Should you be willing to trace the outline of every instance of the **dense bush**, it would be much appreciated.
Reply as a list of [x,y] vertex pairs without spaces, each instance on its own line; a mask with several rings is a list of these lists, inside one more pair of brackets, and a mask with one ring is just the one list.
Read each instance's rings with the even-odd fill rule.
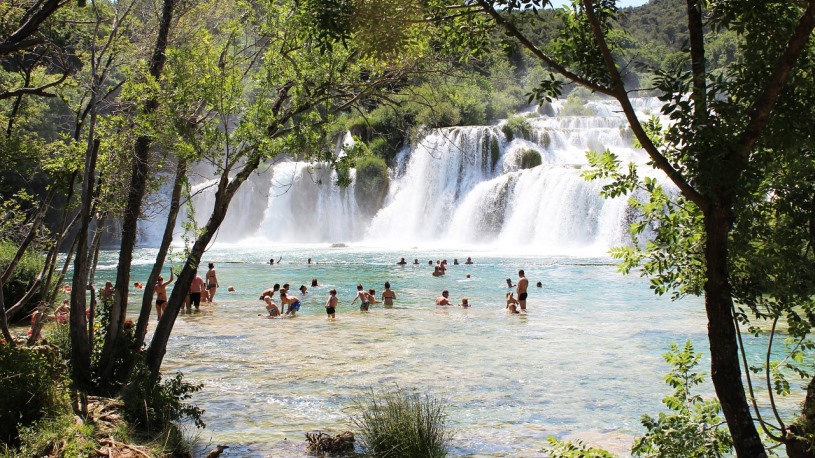
[[0,346],[0,418],[0,442],[13,445],[18,443],[19,428],[31,425],[45,417],[63,409],[67,402],[64,396],[64,387],[67,381],[64,377],[66,371],[57,349],[51,346],[26,347],[18,345],[14,346],[4,344]]
[[200,391],[203,385],[194,385],[184,381],[182,373],[176,373],[174,377],[164,380],[160,380],[156,383],[151,383],[149,371],[143,363],[139,362],[131,379],[131,384],[123,390],[122,397],[125,404],[125,416],[127,420],[150,435],[166,429],[172,423],[187,418],[192,420],[197,427],[202,428],[206,426],[201,418],[203,410],[185,401],[189,400],[194,393]]
[[446,427],[446,417],[443,404],[436,398],[396,387],[394,390],[377,392],[371,390],[362,398],[356,401],[355,409],[359,412],[352,419],[361,432],[363,446],[368,453],[376,457],[408,458],[443,457],[447,456],[451,436]]
[[[14,304],[21,299],[37,277],[44,263],[43,257],[35,250],[28,250],[15,269],[10,281],[3,285],[4,300],[6,304]],[[17,250],[16,244],[6,241],[0,241],[0,273],[4,272],[11,262]],[[32,299],[24,308],[24,311],[32,311],[36,305],[36,299]]]
[[509,117],[504,125],[503,123],[502,130],[509,142],[515,138],[520,138],[528,140],[531,140],[533,131],[531,126],[525,117],[516,115]]

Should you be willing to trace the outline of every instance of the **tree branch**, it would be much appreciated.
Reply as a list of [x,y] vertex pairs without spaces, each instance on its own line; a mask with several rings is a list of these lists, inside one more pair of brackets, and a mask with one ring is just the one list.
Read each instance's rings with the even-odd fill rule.
[[742,159],[747,160],[751,151],[767,124],[770,115],[793,69],[795,62],[803,51],[815,27],[815,0],[808,0],[808,6],[801,18],[793,35],[779,59],[763,91],[756,100],[746,128],[741,136],[737,153]]
[[710,205],[709,201],[690,185],[653,143],[644,130],[626,92],[625,87],[610,50],[607,44],[600,25],[594,12],[594,8],[591,0],[582,0],[590,24],[607,69],[612,80],[612,90],[611,94],[620,104],[632,130],[638,140],[656,166],[665,173],[668,177],[679,189],[686,198],[693,202],[703,210],[707,209]]

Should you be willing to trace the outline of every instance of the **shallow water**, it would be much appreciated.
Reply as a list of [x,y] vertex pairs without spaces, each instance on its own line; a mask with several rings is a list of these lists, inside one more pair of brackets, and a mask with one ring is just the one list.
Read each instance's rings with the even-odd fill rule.
[[[657,414],[668,388],[661,379],[668,368],[661,356],[671,343],[691,339],[699,352],[707,353],[703,303],[696,298],[674,302],[654,295],[643,278],[619,275],[611,259],[527,256],[500,257],[495,254],[412,250],[407,252],[313,246],[306,248],[227,248],[209,251],[203,262],[215,262],[221,286],[214,305],[202,306],[200,312],[178,316],[163,369],[166,374],[181,370],[188,381],[205,385],[192,400],[206,411],[207,428],[199,433],[203,444],[230,444],[230,456],[304,456],[304,432],[318,430],[333,434],[354,428],[350,420],[352,402],[370,388],[412,388],[446,400],[449,425],[454,432],[453,456],[542,456],[547,436],[582,439],[626,455],[632,439],[643,432],[638,420],[643,413]],[[298,317],[291,319],[264,319],[258,294],[275,283],[308,284],[315,277],[321,286],[309,289]],[[516,282],[518,268],[524,269],[531,284],[527,315],[509,315],[504,309],[507,277]],[[351,305],[358,281],[380,294],[388,280],[398,297],[393,309],[377,304],[366,314]],[[146,249],[138,253],[132,281],[145,281],[155,252]],[[432,301],[445,288],[455,303],[468,296],[472,308],[436,307]],[[323,306],[331,288],[337,288],[340,301],[336,321],[327,320]],[[432,277],[427,261],[445,258],[451,263],[445,277]],[[98,276],[114,275],[115,258],[109,253]],[[461,261],[473,255],[475,265],[451,265],[455,256]],[[404,256],[421,264],[397,266],[395,261]],[[264,264],[272,254],[283,257],[282,265]],[[227,285],[235,286],[236,292],[226,293]],[[708,371],[707,357],[699,370]],[[316,264],[304,263],[310,255]]]

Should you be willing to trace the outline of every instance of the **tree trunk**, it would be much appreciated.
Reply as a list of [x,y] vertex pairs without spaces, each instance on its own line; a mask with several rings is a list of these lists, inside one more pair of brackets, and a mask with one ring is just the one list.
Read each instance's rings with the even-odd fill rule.
[[156,257],[154,266],[148,279],[136,328],[136,339],[134,345],[133,351],[138,351],[143,345],[152,308],[152,304],[154,295],[154,287],[161,272],[171,243],[173,239],[173,233],[176,223],[180,207],[180,200],[182,185],[186,176],[186,160],[180,158],[177,163],[175,179],[172,194],[169,211],[162,240]]
[[[53,283],[54,287],[47,301],[49,303],[54,303],[59,293],[62,288],[62,281],[64,280],[67,270],[70,265],[72,259],[78,242],[78,237],[75,237],[72,243],[66,256],[65,261],[58,277]],[[78,221],[78,218],[73,221]]]
[[797,424],[790,425],[787,429],[784,442],[788,458],[815,458],[815,378],[812,378],[807,387],[807,393],[802,408],[800,420]]
[[2,331],[3,336],[6,341],[8,345],[14,345],[14,343],[8,324],[6,316],[5,307],[4,297],[2,289],[4,284],[0,278],[0,313],[0,331]]
[[732,311],[732,299],[728,276],[728,238],[732,222],[732,212],[729,206],[715,200],[705,215],[706,244],[705,249],[706,268],[705,303],[708,320],[708,332],[711,356],[711,377],[733,440],[737,456],[741,458],[758,458],[767,456],[752,417],[750,406],[746,397],[740,370],[738,343]]
[[228,183],[229,170],[223,170],[218,187],[213,212],[199,237],[195,242],[182,270],[179,275],[162,317],[157,326],[147,353],[146,361],[151,373],[152,380],[157,382],[170,335],[181,306],[188,293],[191,282],[198,267],[202,255],[225,217],[229,205],[235,193],[260,163],[260,156],[255,152],[243,168],[232,180]]
[[[132,262],[132,253],[136,243],[137,225],[141,212],[141,206],[146,188],[149,152],[153,139],[147,135],[140,135],[135,142],[129,193],[124,215],[122,236],[113,304],[110,313],[110,320],[100,361],[102,372],[102,386],[110,385],[114,367],[114,352],[120,338],[126,316],[127,302],[127,293],[130,281],[130,270]],[[149,70],[151,77],[158,81],[161,75],[166,58],[166,50],[175,0],[164,0],[163,10],[155,47],[154,47]],[[157,110],[159,103],[157,99],[150,99],[145,103],[144,112],[148,114],[153,113]]]
[[98,139],[90,140],[93,136],[93,126],[91,126],[89,151],[86,156],[84,177],[82,187],[81,202],[81,224],[76,243],[76,254],[74,264],[74,275],[72,285],[70,311],[70,331],[72,351],[71,359],[72,365],[74,386],[81,392],[87,392],[91,387],[91,358],[90,345],[85,314],[87,277],[88,273],[88,259],[87,238],[90,220],[90,212],[93,199],[92,195],[95,172],[100,143]]

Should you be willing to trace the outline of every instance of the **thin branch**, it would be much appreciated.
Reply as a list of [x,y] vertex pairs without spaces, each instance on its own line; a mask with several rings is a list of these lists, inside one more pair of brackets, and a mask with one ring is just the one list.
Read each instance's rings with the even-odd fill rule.
[[756,412],[757,420],[765,434],[774,440],[780,442],[781,438],[776,436],[769,430],[768,425],[762,418],[753,386],[743,340],[741,335],[740,328],[738,321],[738,315],[733,305],[731,305],[731,314],[733,318],[736,334],[739,352],[741,356],[748,390],[750,394],[750,399],[754,412]]
[[612,87],[611,94],[620,104],[632,130],[638,140],[656,166],[665,173],[668,177],[679,189],[687,199],[693,202],[706,213],[710,206],[709,201],[691,186],[682,175],[655,146],[644,130],[625,89],[623,82],[605,38],[598,20],[591,0],[583,0],[585,11],[607,69],[612,80]]
[[65,81],[71,72],[65,72],[59,79],[37,87],[26,87],[3,92],[0,92],[0,100],[6,99],[23,95],[33,95],[45,97],[54,97],[58,96],[45,90],[58,85]]
[[808,0],[808,6],[800,20],[796,30],[778,61],[763,91],[756,100],[746,128],[740,138],[738,154],[742,159],[747,160],[751,151],[767,124],[771,113],[780,96],[781,92],[790,76],[796,61],[803,51],[815,27],[815,0]]

